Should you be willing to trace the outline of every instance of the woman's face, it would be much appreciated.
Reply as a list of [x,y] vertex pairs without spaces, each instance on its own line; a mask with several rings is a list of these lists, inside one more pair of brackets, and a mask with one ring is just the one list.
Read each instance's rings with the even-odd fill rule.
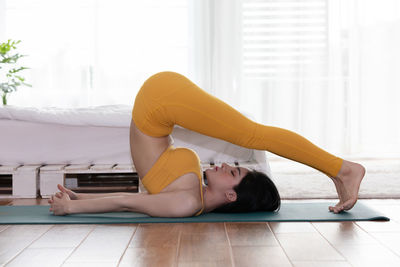
[[243,178],[249,171],[247,168],[235,166],[231,166],[223,162],[219,168],[218,166],[206,170],[206,175],[209,188],[210,186],[214,190],[222,190],[220,191],[232,190],[235,186],[239,184]]

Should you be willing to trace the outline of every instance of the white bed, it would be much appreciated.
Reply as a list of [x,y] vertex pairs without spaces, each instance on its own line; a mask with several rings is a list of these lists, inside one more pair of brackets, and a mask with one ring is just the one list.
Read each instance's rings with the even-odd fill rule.
[[[131,118],[132,105],[109,105],[85,108],[43,108],[8,106],[0,107],[0,167],[15,165],[34,165],[45,166],[68,164],[87,164],[91,165],[106,164],[133,165],[130,154],[129,137],[129,129]],[[240,165],[246,165],[265,172],[272,178],[270,168],[264,151],[253,150],[245,148],[217,139],[202,135],[175,125],[172,136],[175,147],[189,147],[198,153],[203,166],[209,166],[210,162],[218,165],[224,162],[232,164],[236,162]]]
[[[0,165],[31,164],[132,164],[129,143],[129,130],[132,107],[127,105],[110,105],[97,107],[68,109],[58,108],[42,108],[7,106],[0,108]],[[202,162],[207,163],[236,162],[240,163],[254,161],[258,162],[260,170],[269,171],[269,166],[263,151],[250,150],[224,141],[199,134],[176,125],[172,134],[175,147],[182,146],[191,148],[197,152]]]

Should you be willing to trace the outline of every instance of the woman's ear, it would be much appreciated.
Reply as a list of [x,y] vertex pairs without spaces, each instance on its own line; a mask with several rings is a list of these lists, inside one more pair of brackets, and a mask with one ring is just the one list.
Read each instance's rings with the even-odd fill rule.
[[225,192],[225,196],[228,202],[235,202],[237,198],[237,195],[235,191],[231,189],[232,190],[228,190]]

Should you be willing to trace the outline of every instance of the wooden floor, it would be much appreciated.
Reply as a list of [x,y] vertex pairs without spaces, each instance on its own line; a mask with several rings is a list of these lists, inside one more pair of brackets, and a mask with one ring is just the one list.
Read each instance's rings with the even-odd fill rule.
[[[400,200],[361,200],[361,202],[381,211],[392,220],[388,222],[383,222],[269,223],[225,223],[147,224],[89,225],[0,225],[0,266],[97,266],[227,266],[322,266],[326,267],[341,266],[372,266],[377,267],[400,266]],[[24,199],[0,200],[0,205],[48,205],[47,199]],[[307,200],[311,201],[333,201],[331,200]]]

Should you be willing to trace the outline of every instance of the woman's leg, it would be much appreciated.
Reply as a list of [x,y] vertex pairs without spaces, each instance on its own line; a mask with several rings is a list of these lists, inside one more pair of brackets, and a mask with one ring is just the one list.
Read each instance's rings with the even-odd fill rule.
[[[224,140],[243,147],[260,150],[266,150],[278,155],[310,166],[332,177],[336,176],[340,170],[343,160],[319,148],[303,137],[289,130],[260,124],[249,119],[224,102],[203,90],[182,75],[172,72],[163,72],[152,76],[144,83],[137,97],[132,115],[137,127],[147,134],[156,137],[165,136],[171,133],[175,124],[196,132],[209,136]],[[138,123],[138,118],[146,116],[135,111],[140,102],[145,101],[152,102],[152,112],[146,112],[147,116],[153,116],[142,123]],[[139,104],[146,105],[146,103]]]
[[224,140],[243,147],[260,150],[266,150],[283,157],[305,164],[322,172],[332,178],[337,177],[342,168],[343,160],[318,147],[297,133],[281,128],[259,124],[249,119],[226,103],[204,91],[184,76],[174,72],[161,72],[150,77],[143,85],[136,98],[132,116],[137,126],[142,132],[155,137],[165,136],[171,133],[175,124],[199,133]]

